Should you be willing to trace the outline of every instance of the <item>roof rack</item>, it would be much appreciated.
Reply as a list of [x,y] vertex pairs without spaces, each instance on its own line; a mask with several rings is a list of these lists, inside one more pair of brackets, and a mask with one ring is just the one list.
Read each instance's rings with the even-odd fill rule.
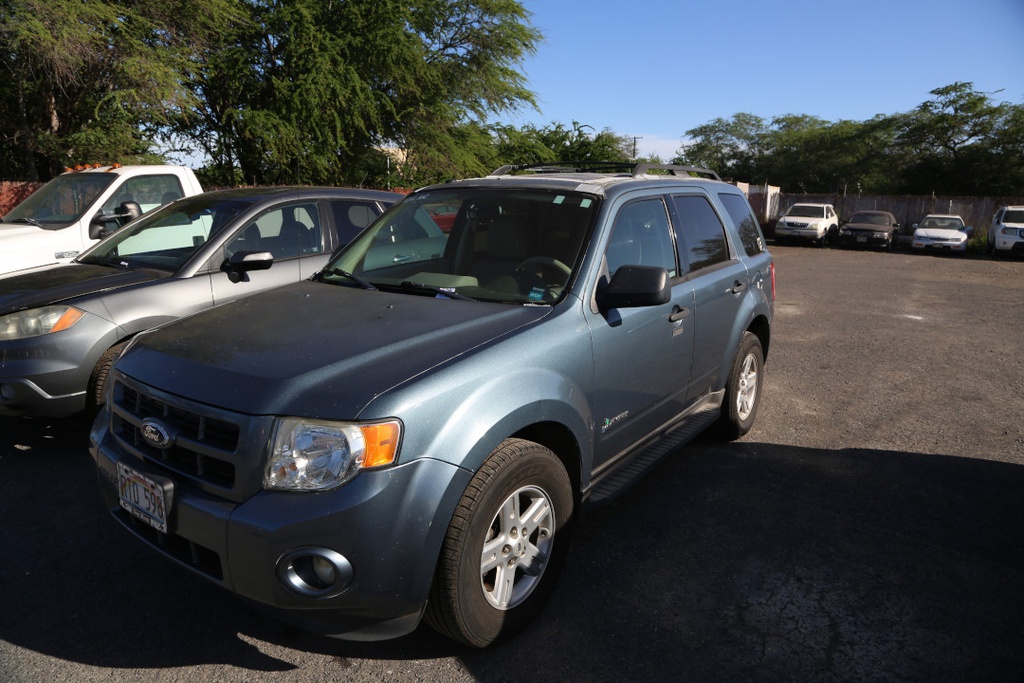
[[505,165],[493,171],[490,175],[495,176],[502,176],[523,171],[554,173],[568,173],[588,171],[597,172],[610,172],[617,171],[629,174],[634,177],[647,174],[651,171],[663,171],[670,175],[679,176],[689,176],[696,175],[708,177],[717,180],[721,180],[717,173],[711,170],[697,167],[667,164],[658,164],[642,162],[584,161],[561,161],[545,163]]

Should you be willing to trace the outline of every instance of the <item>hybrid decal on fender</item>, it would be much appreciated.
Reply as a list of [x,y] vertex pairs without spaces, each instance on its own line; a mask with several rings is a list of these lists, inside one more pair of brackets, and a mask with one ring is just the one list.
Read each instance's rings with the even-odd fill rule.
[[609,429],[629,416],[629,411],[625,411],[611,418],[605,418],[601,428],[601,433],[605,433]]

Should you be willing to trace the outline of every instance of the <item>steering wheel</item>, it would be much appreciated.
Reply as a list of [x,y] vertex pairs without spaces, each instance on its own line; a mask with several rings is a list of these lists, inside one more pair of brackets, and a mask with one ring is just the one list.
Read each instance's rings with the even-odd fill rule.
[[542,269],[550,268],[556,270],[562,274],[564,278],[559,284],[564,285],[566,281],[571,273],[571,269],[567,265],[555,258],[546,256],[534,256],[526,259],[521,262],[516,266],[515,271],[518,274],[524,273],[531,267],[536,266]]

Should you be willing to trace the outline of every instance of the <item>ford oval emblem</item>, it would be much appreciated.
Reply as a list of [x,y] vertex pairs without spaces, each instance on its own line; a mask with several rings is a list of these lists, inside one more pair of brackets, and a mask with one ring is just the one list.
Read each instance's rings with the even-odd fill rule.
[[145,442],[151,446],[158,449],[163,450],[170,448],[173,444],[173,436],[169,428],[160,421],[154,418],[145,418],[140,427],[141,435]]

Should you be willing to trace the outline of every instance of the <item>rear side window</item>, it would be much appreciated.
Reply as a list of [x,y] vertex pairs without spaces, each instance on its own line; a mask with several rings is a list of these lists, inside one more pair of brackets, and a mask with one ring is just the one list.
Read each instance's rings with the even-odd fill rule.
[[330,205],[339,240],[339,244],[343,246],[348,244],[352,240],[381,213],[377,205],[371,202],[352,200],[331,200]]
[[746,198],[740,195],[728,193],[720,193],[719,197],[732,221],[737,228],[743,248],[748,256],[754,256],[765,251],[761,230]]
[[679,221],[677,229],[678,245],[681,259],[689,264],[689,271],[695,271],[730,259],[723,224],[707,198],[700,195],[679,195],[672,198]]

